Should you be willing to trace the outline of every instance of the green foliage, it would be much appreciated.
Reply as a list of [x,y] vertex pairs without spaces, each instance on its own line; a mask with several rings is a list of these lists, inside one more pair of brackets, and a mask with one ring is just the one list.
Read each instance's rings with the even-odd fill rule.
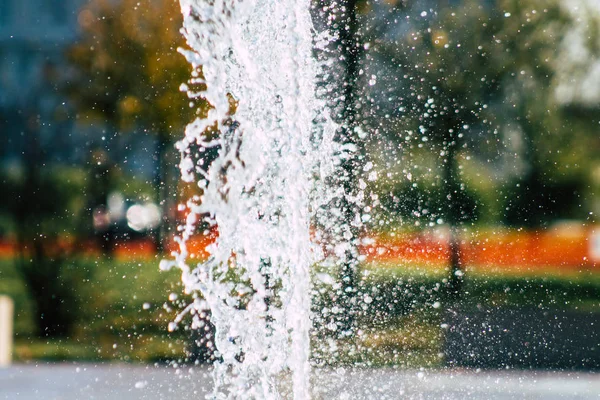
[[8,170],[0,171],[0,177],[5,195],[0,200],[0,207],[6,219],[12,220],[10,225],[15,229],[18,224],[19,234],[30,240],[37,237],[54,238],[61,236],[68,236],[78,234],[77,230],[81,226],[77,223],[84,213],[85,195],[85,172],[78,168],[60,166],[40,168],[35,166],[17,170]]
[[[460,222],[464,211],[472,206],[471,198],[478,198],[479,207],[487,222],[505,222],[513,225],[540,227],[557,218],[582,217],[591,206],[589,183],[597,154],[596,117],[573,112],[572,105],[567,112],[555,100],[557,74],[564,57],[560,49],[565,35],[574,22],[566,7],[557,1],[527,0],[503,0],[488,4],[470,0],[461,0],[422,14],[417,2],[391,2],[388,12],[378,11],[381,21],[365,25],[362,39],[370,45],[367,59],[376,62],[364,76],[378,75],[373,90],[366,89],[365,113],[373,113],[367,124],[379,129],[370,148],[385,154],[373,157],[386,173],[392,170],[390,181],[399,188],[378,184],[376,190],[383,203],[390,204],[401,192],[409,205],[401,211],[405,218],[430,206],[422,203],[424,198],[441,190],[446,198],[445,220],[451,224]],[[430,187],[431,174],[438,183]],[[401,179],[411,174],[411,183]],[[425,167],[413,170],[414,165]]]
[[[493,274],[481,272],[475,268],[466,273],[464,293],[460,303],[471,306],[484,305],[496,306],[507,305],[518,307],[530,306],[548,309],[575,309],[583,307],[600,313],[600,275],[593,272],[566,272],[562,274],[541,274],[518,275],[508,272],[504,274],[498,273]],[[436,288],[444,281],[444,271],[433,270],[412,265],[408,266],[399,263],[395,265],[381,265],[373,263],[365,266],[363,284],[366,291],[379,291],[383,297],[374,299],[380,301],[379,305],[373,305],[377,309],[391,309],[389,304],[401,303],[408,295],[408,307],[413,309],[430,308],[435,301],[445,302]],[[393,292],[405,292],[398,295]]]
[[182,327],[169,335],[167,329],[169,323],[175,319],[177,313],[191,299],[187,298],[168,301],[169,293],[182,293],[177,272],[161,272],[158,267],[158,260],[144,261],[120,261],[100,259],[94,261],[96,272],[86,296],[84,312],[73,334],[74,340],[83,340],[94,343],[99,358],[146,361],[181,357],[192,333]]
[[481,306],[497,307],[501,306],[524,307],[532,307],[553,310],[561,309],[584,310],[600,312],[600,277],[596,275],[582,274],[573,277],[543,276],[521,278],[512,276],[491,276],[479,275],[467,280],[465,291],[468,295],[465,300],[466,304],[472,307]]
[[16,239],[18,256],[15,260],[15,270],[20,276],[25,286],[30,293],[33,304],[36,333],[40,336],[66,336],[70,332],[75,316],[72,308],[77,306],[76,297],[72,290],[74,281],[82,279],[81,270],[72,268],[72,256],[77,247],[72,245],[86,230],[81,222],[85,214],[84,184],[85,176],[79,169],[62,167],[42,167],[39,159],[28,164],[20,171],[6,171],[2,178],[6,193],[1,202],[14,230],[13,234]]
[[27,288],[26,284],[21,278],[16,268],[15,260],[11,259],[4,259],[0,258],[0,294],[9,296],[14,302],[15,309],[14,310],[15,317],[14,328],[17,339],[24,336],[28,337],[34,334],[36,330],[35,318],[32,311],[34,306],[34,300]]
[[178,189],[176,168],[177,158],[173,143],[182,135],[185,125],[195,118],[205,116],[210,104],[201,99],[190,99],[180,91],[180,87],[185,81],[192,90],[199,86],[190,81],[191,67],[182,55],[178,54],[178,47],[186,47],[181,32],[182,18],[179,2],[172,0],[154,0],[141,3],[136,0],[91,0],[81,9],[79,21],[81,30],[80,40],[70,48],[67,55],[74,73],[72,80],[65,90],[79,114],[79,121],[93,124],[99,122],[110,130],[121,134],[135,130],[142,131],[156,138],[155,156],[157,161],[153,184],[158,202],[162,205],[164,220],[156,235],[158,245],[161,249],[173,224],[171,211],[175,208],[173,195]]
[[79,282],[88,282],[93,271],[78,264],[71,256],[63,254],[48,255],[45,251],[33,249],[35,256],[28,259],[25,257],[21,259],[17,266],[19,274],[25,281],[35,303],[34,312],[34,320],[37,326],[37,336],[42,337],[67,337],[72,331],[81,309],[80,294],[77,289]]
[[80,23],[82,32],[80,41],[71,48],[68,55],[77,77],[70,85],[70,96],[79,111],[89,119],[101,119],[122,130],[140,127],[148,129],[149,133],[160,135],[161,141],[170,142],[172,134],[178,134],[193,117],[196,111],[189,106],[189,101],[179,90],[179,86],[189,80],[191,68],[182,56],[177,53],[177,48],[185,44],[180,33],[182,18],[178,3],[172,0],[160,0],[145,2],[142,6],[137,0],[127,0],[116,2],[105,0],[91,0],[81,11]]
[[576,218],[585,219],[586,214],[582,206],[582,191],[586,183],[580,180],[564,181],[556,181],[545,179],[537,173],[529,174],[524,178],[519,179],[515,186],[509,187],[506,192],[504,219],[507,224],[515,226],[522,226],[532,228],[546,227],[551,223],[559,219],[571,219]]
[[[48,360],[97,360],[154,361],[185,358],[185,349],[191,342],[193,333],[183,328],[171,333],[167,333],[167,326],[188,299],[167,300],[170,292],[180,293],[178,272],[160,272],[155,261],[118,261],[87,257],[76,259],[64,274],[89,274],[86,278],[69,280],[77,301],[68,305],[76,320],[73,332],[67,338],[38,340],[35,335],[33,302],[11,260],[0,260],[0,293],[8,294],[16,301],[16,355],[22,359],[40,358]],[[446,309],[441,290],[445,273],[398,264],[385,266],[369,265],[362,269],[357,296],[371,299],[357,316],[358,331],[355,343],[339,341],[339,358],[332,361],[338,363],[358,362],[364,365],[436,366],[441,362],[438,355],[442,339],[440,312]],[[576,309],[600,312],[600,281],[598,275],[556,275],[521,277],[510,275],[489,275],[473,272],[465,280],[463,307],[491,306],[540,307],[547,310]],[[334,304],[329,301],[335,290],[323,283],[313,306],[321,312],[325,306],[331,311]],[[315,348],[314,358],[319,362],[319,348]],[[315,343],[323,343],[322,336],[317,336]]]
[[8,295],[14,300],[16,317],[15,328],[17,338],[37,336],[44,337],[59,335],[66,336],[72,323],[83,316],[83,309],[82,300],[94,271],[90,265],[72,260],[48,259],[29,261],[18,259],[0,259],[0,293]]
[[512,274],[489,274],[472,270],[466,274],[460,303],[448,302],[443,289],[445,284],[447,271],[399,263],[382,265],[374,263],[362,266],[356,295],[361,306],[356,316],[357,332],[354,338],[336,340],[335,345],[337,350],[331,355],[331,342],[326,339],[331,333],[328,323],[333,320],[330,315],[341,310],[335,308],[335,288],[320,282],[317,274],[313,303],[316,312],[313,345],[313,356],[316,363],[325,365],[348,364],[365,366],[438,367],[444,362],[440,355],[444,338],[443,322],[447,312],[455,307],[465,310],[482,308],[486,309],[509,308],[514,310],[537,309],[551,313],[563,310],[577,310],[583,312],[600,313],[600,275],[593,273],[573,273],[520,276]]
[[36,324],[38,316],[35,299],[26,286],[26,282],[18,270],[17,259],[0,259],[0,293],[8,295],[15,301],[15,313],[16,355],[22,359],[39,358],[50,360],[63,360],[67,359],[88,360],[155,361],[185,357],[184,350],[190,342],[191,332],[182,328],[172,333],[167,332],[168,323],[172,321],[180,309],[189,299],[168,300],[169,292],[181,293],[178,274],[161,272],[156,261],[117,261],[88,256],[75,258],[64,265],[57,280],[62,286],[68,286],[70,296],[62,298],[59,306],[62,311],[68,312],[73,325],[68,335],[61,338],[38,338]]
[[[409,183],[395,185],[389,192],[389,196],[382,197],[382,207],[384,207],[388,215],[394,216],[404,221],[418,221],[425,226],[428,222],[435,223],[439,219],[444,221],[444,211],[446,208],[447,198],[440,185],[430,186],[423,183],[416,185]],[[456,192],[455,199],[458,215],[458,222],[477,221],[480,215],[479,206],[480,202],[477,197],[477,194],[467,188]]]

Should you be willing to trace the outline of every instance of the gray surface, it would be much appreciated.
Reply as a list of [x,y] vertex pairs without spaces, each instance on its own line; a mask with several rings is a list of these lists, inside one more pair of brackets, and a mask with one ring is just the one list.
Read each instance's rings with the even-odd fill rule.
[[385,399],[462,400],[537,399],[542,400],[575,399],[600,399],[600,375],[588,373],[565,373],[518,371],[491,371],[481,372],[461,370],[410,372],[406,371],[398,372],[387,370],[375,370],[373,371],[348,373],[343,383],[331,386],[335,388],[327,391],[319,398],[326,399]]
[[444,352],[447,362],[454,366],[491,368],[516,367],[525,367],[557,369],[583,369],[600,370],[600,313],[577,310],[553,310],[522,307],[516,308],[491,306],[474,309],[460,309],[446,312],[445,321],[449,327],[444,336]]
[[[600,375],[580,372],[566,373],[551,372],[497,371],[476,372],[472,371],[396,371],[389,369],[350,371],[340,369],[335,371],[323,370],[315,372],[313,379],[315,388],[314,399],[430,399],[437,400],[472,399],[476,400],[511,399],[600,399]],[[180,369],[148,366],[72,364],[41,364],[37,365],[19,365],[0,370],[0,399],[33,399],[56,400],[101,399],[113,400],[122,399],[172,399],[181,400],[202,399],[212,384],[206,369],[185,367]]]
[[52,400],[85,400],[90,399],[115,400],[202,399],[205,390],[210,388],[210,380],[203,369],[190,372],[189,368],[178,370],[174,368],[149,366],[73,364],[42,364],[38,365],[20,365],[0,370],[0,400],[31,400],[35,399]]

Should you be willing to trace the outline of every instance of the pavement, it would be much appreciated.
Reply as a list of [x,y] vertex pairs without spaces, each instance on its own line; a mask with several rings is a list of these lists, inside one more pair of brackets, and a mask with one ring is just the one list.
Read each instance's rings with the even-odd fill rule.
[[[313,373],[313,399],[323,399],[358,400],[362,399],[455,400],[484,400],[523,399],[558,400],[572,399],[583,400],[600,399],[600,374],[585,372],[520,371],[512,370],[487,371],[467,370],[414,371],[386,369],[352,370],[340,368],[335,370],[318,370]],[[149,366],[118,364],[23,364],[0,369],[0,400],[85,400],[89,399],[116,400],[153,400],[172,399],[181,400],[204,399],[213,384],[207,367],[185,367]]]

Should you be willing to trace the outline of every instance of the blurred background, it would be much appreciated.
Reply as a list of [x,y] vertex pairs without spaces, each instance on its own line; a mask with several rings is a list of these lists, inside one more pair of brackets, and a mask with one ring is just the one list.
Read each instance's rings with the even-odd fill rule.
[[[321,362],[362,363],[368,365],[581,368],[600,368],[600,230],[600,6],[594,1],[495,0],[350,0],[339,2],[315,1],[315,23],[340,37],[329,49],[338,61],[328,83],[344,95],[331,101],[339,121],[350,127],[361,156],[353,168],[355,185],[367,200],[361,214],[360,267],[352,285],[358,309],[352,312],[356,336],[339,339],[339,345],[360,350],[341,352],[337,360],[315,358]],[[189,100],[178,88],[189,79],[191,69],[176,49],[185,47],[180,34],[181,18],[178,3],[172,0],[0,0],[0,293],[15,300],[15,359],[152,361],[206,358],[202,348],[193,344],[199,335],[182,326],[169,333],[167,327],[187,300],[180,295],[177,272],[159,272],[158,261],[169,255],[181,216],[176,205],[196,192],[179,181],[175,144],[189,121],[207,111],[208,104]],[[195,257],[202,259],[213,232],[200,230],[192,242]],[[332,300],[319,289],[314,304]]]

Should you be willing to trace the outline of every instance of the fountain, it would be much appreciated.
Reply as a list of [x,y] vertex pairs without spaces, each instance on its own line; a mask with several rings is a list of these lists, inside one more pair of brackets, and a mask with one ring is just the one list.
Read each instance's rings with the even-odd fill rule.
[[[311,223],[323,206],[341,193],[325,184],[329,178],[339,174],[341,154],[349,154],[334,138],[337,126],[328,115],[325,100],[317,96],[317,76],[326,67],[313,58],[313,49],[327,43],[326,37],[315,37],[309,1],[238,0],[180,0],[185,23],[183,31],[190,49],[181,51],[195,69],[190,84],[181,86],[191,99],[201,97],[212,105],[208,115],[191,123],[177,146],[181,154],[180,168],[185,182],[197,181],[201,194],[180,207],[187,212],[187,220],[178,237],[179,249],[174,260],[161,263],[162,268],[180,267],[186,291],[197,297],[185,310],[193,315],[195,329],[203,324],[200,316],[209,309],[216,329],[215,343],[219,360],[214,367],[214,398],[248,398],[277,399],[283,396],[300,400],[310,398],[309,332],[311,325],[310,267],[324,257]],[[194,266],[186,246],[186,240],[205,224],[218,228],[218,239],[209,249],[210,258]],[[337,243],[337,252],[344,253],[349,236]],[[219,152],[215,160],[207,160],[210,151]]]

